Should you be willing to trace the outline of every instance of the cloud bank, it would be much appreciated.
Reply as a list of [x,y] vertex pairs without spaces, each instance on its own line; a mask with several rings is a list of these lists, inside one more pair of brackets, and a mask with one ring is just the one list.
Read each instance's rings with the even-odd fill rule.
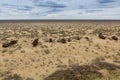
[[0,19],[120,19],[120,1],[118,0],[0,0]]

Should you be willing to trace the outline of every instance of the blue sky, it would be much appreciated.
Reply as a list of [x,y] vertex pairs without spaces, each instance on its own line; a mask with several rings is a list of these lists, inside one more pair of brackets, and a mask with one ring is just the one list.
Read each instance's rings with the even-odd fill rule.
[[120,19],[120,0],[0,0],[0,19]]

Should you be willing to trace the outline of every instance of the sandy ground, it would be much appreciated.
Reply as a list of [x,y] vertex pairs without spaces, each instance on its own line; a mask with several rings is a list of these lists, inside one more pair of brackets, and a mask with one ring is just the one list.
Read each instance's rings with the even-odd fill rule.
[[[91,62],[97,58],[103,58],[105,62],[111,63],[113,64],[120,65],[120,38],[119,40],[120,34],[120,23],[118,22],[64,22],[54,22],[38,23],[34,23],[30,22],[32,23],[0,23],[0,72],[1,74],[5,72],[9,72],[12,74],[17,74],[23,77],[24,78],[30,78],[36,80],[42,80],[46,77],[53,73],[57,70],[61,70],[69,68],[72,65],[76,65],[74,64],[81,65],[90,64]],[[2,47],[3,43],[5,43],[10,41],[12,40],[18,40],[17,44],[13,45],[9,47],[5,48]],[[39,42],[37,46],[33,47],[32,43],[34,39],[39,38]],[[103,35],[107,38],[105,39],[100,39],[98,36],[99,33],[103,33]],[[63,39],[63,37],[66,41],[66,43],[58,42],[58,40]],[[114,40],[113,41],[112,36],[114,36],[118,37],[118,40]],[[76,36],[80,38],[80,40],[77,40]],[[50,37],[52,40],[52,42],[49,42]],[[69,42],[66,40],[68,39],[72,40]]]

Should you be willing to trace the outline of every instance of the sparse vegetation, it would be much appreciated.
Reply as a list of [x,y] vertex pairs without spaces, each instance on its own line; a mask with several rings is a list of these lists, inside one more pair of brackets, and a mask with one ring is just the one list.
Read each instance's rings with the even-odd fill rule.
[[120,42],[120,38],[119,40],[120,34],[120,23],[118,22],[85,22],[69,22],[65,21],[67,22],[40,22],[32,23],[34,22],[28,23],[0,23],[0,45],[1,43],[0,52],[0,80],[54,80],[106,80],[120,80],[119,74],[120,70],[120,48],[119,50]]

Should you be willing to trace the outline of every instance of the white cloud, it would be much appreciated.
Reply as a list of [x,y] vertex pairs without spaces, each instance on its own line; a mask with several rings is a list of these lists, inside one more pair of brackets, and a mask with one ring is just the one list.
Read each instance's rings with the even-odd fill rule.
[[[112,1],[106,0],[102,0],[102,3],[98,1],[100,0],[4,0],[0,0],[0,19],[120,19],[120,1],[116,0],[110,0]],[[40,5],[35,5],[35,1],[38,1],[39,4]],[[31,9],[26,10],[28,9],[24,6],[28,6],[29,9],[31,6]],[[4,4],[8,4],[8,6],[4,6]],[[40,1],[40,4],[39,2]],[[11,6],[13,7],[10,7]]]
[[112,8],[104,8],[99,11],[96,11],[92,13],[93,12],[89,13],[88,13],[84,10],[78,10],[80,9],[67,11],[60,12],[53,14],[49,14],[44,18],[50,18],[59,19],[57,18],[63,19],[67,19],[65,18],[70,19],[120,19],[120,15],[119,17],[120,13],[120,7],[116,7],[114,8],[110,9]]

